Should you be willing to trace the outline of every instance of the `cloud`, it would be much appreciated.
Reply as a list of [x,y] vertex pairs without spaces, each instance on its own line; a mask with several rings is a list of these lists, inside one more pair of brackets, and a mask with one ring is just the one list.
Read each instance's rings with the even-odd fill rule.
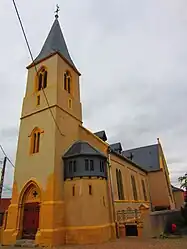
[[[60,3],[60,21],[73,60],[82,73],[81,80],[81,100],[83,104],[84,125],[94,131],[105,129],[110,142],[121,141],[125,149],[142,146],[156,142],[156,138],[160,137],[171,173],[172,181],[176,182],[179,175],[186,171],[186,151],[187,143],[185,138],[187,131],[186,125],[187,119],[185,113],[187,86],[186,82],[187,76],[187,19],[186,10],[187,4],[185,0],[155,0],[151,1],[145,0],[104,0],[78,1],[71,0]],[[15,158],[20,113],[25,90],[27,72],[25,68],[31,61],[11,1],[1,0],[0,7],[0,27],[2,35],[0,42],[1,61],[0,66],[1,86],[0,97],[0,139],[10,157],[14,162]],[[33,0],[29,4],[25,1],[17,1],[18,6],[34,57],[38,54],[52,24],[54,14],[53,12],[56,1]],[[10,166],[6,179],[7,184],[11,183],[13,170]]]
[[16,127],[8,127],[10,128],[5,128],[1,129],[0,134],[0,139],[5,139],[3,138],[10,140],[12,140],[13,138],[14,142],[16,137],[17,139],[18,133],[18,128]]

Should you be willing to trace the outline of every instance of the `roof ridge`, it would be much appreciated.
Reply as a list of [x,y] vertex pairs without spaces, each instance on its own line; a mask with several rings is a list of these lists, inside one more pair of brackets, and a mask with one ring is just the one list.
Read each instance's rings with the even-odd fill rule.
[[146,146],[142,146],[138,147],[125,150],[123,150],[123,152],[127,152],[133,150],[141,149],[155,146],[158,146],[157,142],[156,144],[151,144]]

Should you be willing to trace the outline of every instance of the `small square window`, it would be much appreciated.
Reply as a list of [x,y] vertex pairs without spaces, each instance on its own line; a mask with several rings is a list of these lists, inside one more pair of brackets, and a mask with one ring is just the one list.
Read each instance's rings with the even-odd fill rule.
[[71,110],[72,108],[72,99],[69,99],[68,102],[68,106]]
[[89,195],[92,195],[92,185],[89,185]]
[[37,95],[37,105],[40,105],[40,95]]
[[72,195],[75,196],[75,186],[73,186],[72,191]]

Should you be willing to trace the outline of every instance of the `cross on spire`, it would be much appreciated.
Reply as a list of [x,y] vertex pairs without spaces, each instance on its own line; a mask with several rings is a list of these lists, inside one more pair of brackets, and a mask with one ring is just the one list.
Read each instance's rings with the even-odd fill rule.
[[56,8],[55,14],[56,12],[55,18],[58,19],[59,15],[58,14],[60,10],[60,8],[58,4],[57,3]]

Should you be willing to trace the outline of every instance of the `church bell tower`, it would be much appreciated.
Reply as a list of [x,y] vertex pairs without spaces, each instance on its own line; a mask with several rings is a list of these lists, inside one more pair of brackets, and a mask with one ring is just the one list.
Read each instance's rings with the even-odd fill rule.
[[23,102],[19,134],[13,187],[12,200],[8,210],[6,226],[3,235],[3,245],[10,245],[21,239],[33,239],[37,245],[52,245],[54,246],[64,244],[65,239],[64,224],[64,186],[63,163],[62,156],[69,146],[78,139],[79,133],[79,128],[82,123],[82,113],[80,99],[79,80],[80,74],[70,56],[59,22],[57,13],[53,25],[45,42],[41,51],[35,60],[27,67],[28,71],[28,76],[25,96]]

